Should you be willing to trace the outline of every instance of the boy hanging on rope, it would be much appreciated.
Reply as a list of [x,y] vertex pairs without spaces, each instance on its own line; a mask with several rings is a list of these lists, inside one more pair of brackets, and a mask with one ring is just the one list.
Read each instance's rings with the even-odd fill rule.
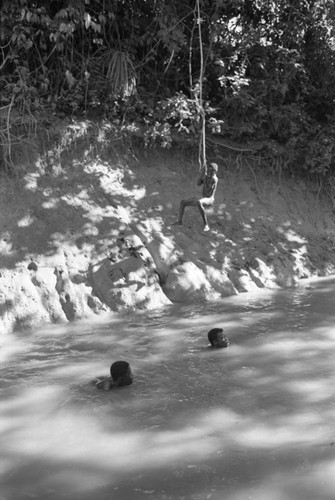
[[201,215],[204,226],[203,230],[206,232],[210,230],[207,219],[205,208],[213,205],[218,182],[217,171],[218,173],[218,166],[215,162],[208,165],[207,174],[204,168],[197,182],[197,186],[203,184],[202,193],[202,197],[194,197],[184,200],[180,201],[178,224],[182,226],[182,222],[185,208],[189,206],[197,207]]

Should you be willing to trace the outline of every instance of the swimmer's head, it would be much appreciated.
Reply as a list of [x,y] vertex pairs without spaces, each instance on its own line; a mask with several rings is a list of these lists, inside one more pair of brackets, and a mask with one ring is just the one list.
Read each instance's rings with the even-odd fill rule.
[[114,384],[118,386],[131,385],[133,382],[133,376],[129,363],[125,361],[116,361],[111,365],[110,369],[110,373],[113,380]]
[[213,328],[215,329],[211,329],[208,333],[208,339],[212,347],[217,348],[223,348],[228,347],[229,343],[229,338],[224,335],[223,330],[224,329],[218,328]]

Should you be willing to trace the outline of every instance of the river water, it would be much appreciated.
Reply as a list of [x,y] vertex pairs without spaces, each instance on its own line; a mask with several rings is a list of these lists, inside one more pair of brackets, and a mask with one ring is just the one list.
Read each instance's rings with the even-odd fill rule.
[[[18,333],[0,337],[0,500],[42,499],[95,500],[335,500],[335,279],[322,279],[317,281],[303,282],[295,289],[242,294],[211,305],[173,306],[157,312],[111,316],[64,325],[50,326],[31,333]],[[119,359],[129,360],[134,374],[134,385],[105,392],[96,390],[90,382],[96,376],[108,374],[110,363]],[[216,326],[223,327],[231,342],[228,349],[214,350],[207,347],[207,331]]]

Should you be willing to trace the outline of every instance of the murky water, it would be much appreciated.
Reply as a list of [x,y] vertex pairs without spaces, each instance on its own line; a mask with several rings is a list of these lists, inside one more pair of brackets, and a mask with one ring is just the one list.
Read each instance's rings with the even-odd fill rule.
[[[51,326],[30,334],[16,334],[0,338],[0,500],[42,499],[97,500],[248,500],[335,500],[335,280],[327,279],[301,285],[295,290],[261,292],[256,295],[244,294],[209,306],[173,307],[159,312],[112,317],[62,326]],[[108,392],[99,392],[89,383],[93,377],[109,373],[110,362],[123,358],[130,362],[135,378],[133,385]],[[230,339],[229,349],[215,350],[207,349],[207,331],[214,326],[223,326]]]

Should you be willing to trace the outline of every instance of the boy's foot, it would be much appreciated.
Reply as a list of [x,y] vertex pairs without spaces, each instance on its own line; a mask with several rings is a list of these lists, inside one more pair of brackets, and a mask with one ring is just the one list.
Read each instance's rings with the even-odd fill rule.
[[210,227],[207,225],[205,225],[203,229],[204,232],[206,232],[210,231]]

